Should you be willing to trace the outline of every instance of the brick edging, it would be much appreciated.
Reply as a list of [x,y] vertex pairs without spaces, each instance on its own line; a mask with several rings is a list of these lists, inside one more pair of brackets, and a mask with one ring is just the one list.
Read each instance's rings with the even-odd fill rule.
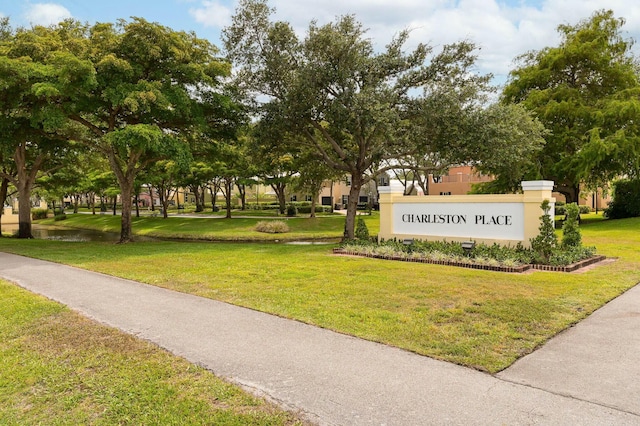
[[399,256],[388,256],[367,254],[363,254],[342,249],[343,248],[334,248],[332,253],[338,254],[373,258],[387,260],[432,264],[461,267],[466,268],[501,272],[522,273],[532,269],[535,270],[557,272],[572,272],[581,268],[600,262],[607,258],[602,255],[597,255],[569,265],[563,266],[557,266],[534,264],[527,264],[516,267],[485,265],[444,260],[441,261],[424,258],[406,258]]

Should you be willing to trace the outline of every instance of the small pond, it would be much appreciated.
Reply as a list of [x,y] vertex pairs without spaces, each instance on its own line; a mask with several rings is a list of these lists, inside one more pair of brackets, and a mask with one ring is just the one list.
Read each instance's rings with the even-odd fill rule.
[[[120,233],[105,232],[93,230],[73,229],[67,229],[56,227],[52,227],[34,224],[32,227],[32,235],[37,239],[41,239],[76,242],[115,242],[119,241]],[[281,241],[275,240],[274,243],[282,243],[296,245],[317,245],[334,244],[340,241],[337,239],[325,239],[327,240],[303,241]],[[17,224],[9,224],[7,225],[2,225],[2,233],[17,233]],[[168,239],[140,236],[134,236],[134,241],[159,241]],[[192,241],[203,242],[204,240],[176,239],[170,239],[174,241]]]
[[[43,239],[76,242],[87,242],[91,241],[98,242],[118,242],[120,235],[117,233],[105,232],[92,230],[74,229],[66,229],[55,227],[50,227],[34,224],[32,227],[32,235],[37,239]],[[2,225],[2,233],[13,233],[17,232],[17,225]],[[135,236],[136,241],[151,241],[155,239],[148,237]]]

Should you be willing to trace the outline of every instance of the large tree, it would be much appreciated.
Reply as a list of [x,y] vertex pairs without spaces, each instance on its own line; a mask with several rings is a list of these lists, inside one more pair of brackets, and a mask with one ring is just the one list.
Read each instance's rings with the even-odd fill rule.
[[345,239],[354,239],[356,208],[361,187],[375,176],[370,170],[388,159],[397,159],[416,152],[413,121],[421,112],[425,97],[421,89],[441,81],[456,90],[480,78],[468,71],[475,58],[473,44],[465,42],[447,45],[437,54],[431,46],[420,44],[408,54],[404,49],[409,36],[407,31],[400,32],[381,53],[377,53],[365,30],[352,16],[344,16],[326,25],[310,24],[306,38],[300,41],[288,23],[270,21],[271,10],[265,0],[241,0],[231,25],[223,31],[223,40],[230,59],[238,66],[237,79],[269,107],[262,110],[264,119],[276,121],[298,136],[296,140],[313,148],[331,168],[351,176],[351,185],[344,234]]
[[174,31],[161,25],[135,18],[130,22],[120,21],[116,24],[97,24],[91,27],[72,22],[67,22],[48,29],[61,40],[64,53],[50,59],[59,72],[38,86],[36,93],[56,109],[72,126],[74,133],[58,129],[66,138],[79,140],[104,155],[117,179],[122,203],[120,243],[132,240],[131,225],[132,200],[136,176],[148,165],[160,160],[185,156],[188,150],[185,134],[196,134],[196,128],[208,125],[207,115],[217,110],[211,104],[226,98],[220,93],[221,79],[228,75],[230,68],[228,63],[218,58],[216,47],[190,33]]
[[68,134],[73,134],[75,129],[67,124],[56,105],[48,100],[49,82],[55,80],[59,82],[57,89],[62,91],[69,90],[70,86],[87,87],[87,76],[73,74],[72,69],[82,68],[81,62],[73,57],[77,46],[65,45],[63,34],[77,33],[78,26],[70,23],[63,23],[55,30],[39,26],[28,29],[21,28],[16,30],[10,29],[9,22],[5,19],[0,24],[0,82],[0,163],[14,162],[16,167],[3,167],[0,171],[0,178],[11,182],[17,190],[19,199],[19,238],[31,238],[31,193],[39,176],[60,167],[66,154],[70,151],[65,138],[60,135],[61,128]]
[[581,184],[599,185],[616,175],[638,170],[640,149],[637,124],[640,119],[638,96],[639,90],[638,68],[631,51],[633,41],[625,39],[622,34],[623,19],[615,18],[612,11],[599,11],[575,25],[559,25],[561,41],[557,47],[549,47],[522,55],[519,59],[520,65],[512,72],[503,94],[503,100],[508,103],[520,103],[533,112],[549,131],[544,148],[534,159],[536,166],[531,168],[529,175],[555,181],[557,191],[564,195],[569,203],[579,201]]

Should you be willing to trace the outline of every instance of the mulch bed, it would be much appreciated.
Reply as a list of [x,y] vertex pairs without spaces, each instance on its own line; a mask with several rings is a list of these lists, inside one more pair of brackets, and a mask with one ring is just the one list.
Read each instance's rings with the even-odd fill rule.
[[398,256],[387,256],[364,254],[353,252],[339,248],[333,248],[333,254],[374,258],[378,259],[442,265],[492,271],[517,273],[521,273],[534,270],[556,272],[573,272],[606,260],[605,256],[599,255],[565,266],[557,266],[533,264],[528,264],[515,267],[484,265],[470,263],[450,261],[444,260],[440,261],[423,258],[406,258]]

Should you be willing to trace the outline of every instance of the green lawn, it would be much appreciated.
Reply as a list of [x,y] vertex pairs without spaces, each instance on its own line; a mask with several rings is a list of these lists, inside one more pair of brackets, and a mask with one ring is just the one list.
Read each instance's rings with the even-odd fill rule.
[[88,320],[62,306],[0,280],[0,425],[28,425],[45,424],[68,425],[90,424],[99,425],[127,424],[190,425],[280,425],[301,424],[294,416],[247,394],[238,388],[217,378],[211,373],[148,343]]
[[[617,257],[616,261],[584,272],[571,274],[540,272],[517,274],[482,271],[443,266],[335,256],[331,254],[332,245],[308,246],[269,243],[145,242],[124,245],[5,239],[0,240],[0,249],[73,265],[252,308],[403,348],[422,354],[491,372],[499,371],[640,281],[640,218],[615,221],[591,220],[584,223],[583,238],[586,245],[596,245],[600,254]],[[183,227],[216,226],[220,234],[233,234],[222,225],[237,229],[248,225],[242,220],[201,222],[201,218],[174,222]]]
[[[266,217],[225,219],[208,217],[194,218],[171,216],[166,219],[159,217],[142,217],[133,219],[133,233],[139,235],[166,238],[178,238],[202,240],[233,241],[259,241],[319,239],[335,239],[342,238],[345,218],[341,215],[317,217],[313,219],[300,217],[294,218],[270,218]],[[38,222],[42,224],[112,232],[120,232],[120,217],[111,215],[67,214],[67,220],[56,222],[52,219],[43,220]],[[282,234],[273,234],[261,233],[254,230],[257,223],[264,220],[281,220],[286,222],[290,228],[290,232]],[[372,216],[364,215],[366,221],[372,234],[377,234],[379,227],[379,222],[377,214]]]

